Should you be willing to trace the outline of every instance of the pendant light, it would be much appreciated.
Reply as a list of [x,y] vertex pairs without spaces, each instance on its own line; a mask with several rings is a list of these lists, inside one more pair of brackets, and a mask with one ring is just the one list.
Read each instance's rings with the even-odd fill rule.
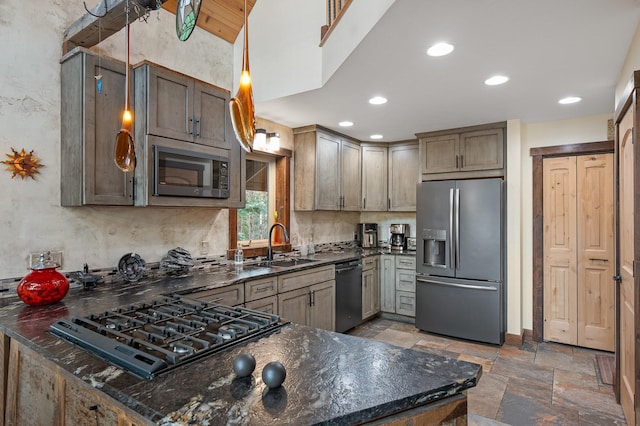
[[249,68],[248,43],[248,23],[247,0],[244,1],[244,38],[243,59],[242,72],[237,93],[235,97],[231,99],[229,104],[232,124],[235,134],[243,149],[250,153],[253,149],[253,145],[255,134],[255,109],[253,101],[252,86]]
[[130,37],[129,14],[129,2],[127,0],[126,5],[126,59],[125,82],[125,108],[123,112],[122,123],[121,129],[116,136],[115,151],[115,164],[124,172],[131,172],[136,168],[135,145],[133,135],[133,117],[130,108],[130,101],[129,97],[130,89]]

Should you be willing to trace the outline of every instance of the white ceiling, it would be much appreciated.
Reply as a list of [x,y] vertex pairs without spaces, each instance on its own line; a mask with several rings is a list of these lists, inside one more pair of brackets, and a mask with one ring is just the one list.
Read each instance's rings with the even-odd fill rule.
[[[378,133],[384,135],[384,141],[415,139],[415,133],[514,119],[529,123],[613,113],[615,87],[640,16],[640,0],[396,0],[383,17],[321,89],[255,104],[257,115],[294,128],[310,124],[318,124],[338,131],[363,141],[368,141],[371,134]],[[454,53],[443,57],[428,57],[425,52],[428,47],[439,40],[455,45]],[[508,75],[510,79],[505,85],[491,87],[484,85],[484,79],[496,74]],[[388,97],[388,104],[377,106],[369,105],[367,101],[373,94]],[[561,106],[557,100],[570,95],[582,97],[582,103]],[[348,119],[356,124],[350,128],[340,128],[337,123]]]

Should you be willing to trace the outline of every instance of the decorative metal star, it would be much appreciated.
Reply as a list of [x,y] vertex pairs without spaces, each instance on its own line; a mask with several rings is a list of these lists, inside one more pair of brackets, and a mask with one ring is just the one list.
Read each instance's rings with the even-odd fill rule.
[[7,170],[12,171],[12,179],[18,175],[23,179],[28,176],[35,180],[34,174],[39,173],[38,168],[44,166],[39,163],[39,158],[33,155],[33,150],[27,154],[23,148],[20,152],[11,147],[13,154],[5,154],[10,159],[1,162],[8,165]]

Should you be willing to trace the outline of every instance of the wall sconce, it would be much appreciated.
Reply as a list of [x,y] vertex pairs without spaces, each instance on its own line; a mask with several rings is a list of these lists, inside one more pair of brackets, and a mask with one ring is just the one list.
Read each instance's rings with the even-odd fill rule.
[[279,151],[280,147],[280,137],[279,133],[275,132],[268,133],[265,129],[256,129],[255,134],[253,146],[254,150],[258,150],[266,152],[274,152]]

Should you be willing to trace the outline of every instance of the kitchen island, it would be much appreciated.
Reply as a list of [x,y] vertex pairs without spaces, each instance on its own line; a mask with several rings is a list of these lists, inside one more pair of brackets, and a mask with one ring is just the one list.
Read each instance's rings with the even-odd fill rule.
[[[231,424],[354,424],[389,420],[396,416],[426,416],[434,422],[466,418],[466,389],[475,386],[482,371],[478,365],[354,337],[294,324],[287,325],[271,335],[250,340],[161,374],[149,380],[135,376],[49,333],[49,325],[59,319],[85,315],[129,303],[143,301],[190,287],[201,287],[204,281],[212,282],[215,274],[201,276],[163,279],[157,282],[107,286],[89,291],[71,291],[61,303],[43,307],[28,307],[18,299],[5,298],[0,303],[0,331],[3,366],[0,376],[6,389],[3,405],[6,423],[50,424],[52,418],[56,424]],[[283,387],[269,390],[260,378],[263,367],[270,361],[281,361],[288,371]],[[257,366],[251,377],[239,379],[233,373],[232,362],[239,353],[254,354]],[[216,278],[222,285],[237,281],[230,271],[221,271]]]

